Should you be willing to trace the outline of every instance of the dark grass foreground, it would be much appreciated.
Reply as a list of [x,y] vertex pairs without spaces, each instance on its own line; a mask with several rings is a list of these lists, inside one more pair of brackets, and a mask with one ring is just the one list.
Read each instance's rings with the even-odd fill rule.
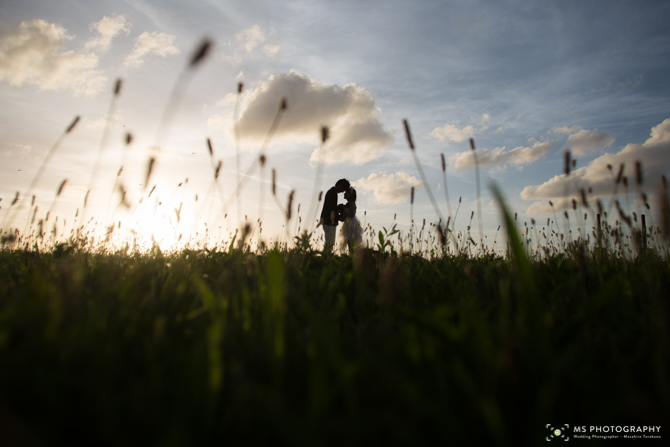
[[583,252],[523,263],[488,257],[473,259],[446,257],[432,260],[362,249],[352,257],[325,255],[305,247],[264,253],[187,251],[176,254],[93,254],[61,246],[49,253],[0,250],[0,442],[4,445],[444,445],[532,445],[546,442],[547,425],[660,425],[670,417],[670,338],[669,319],[670,263],[653,256],[629,260]]

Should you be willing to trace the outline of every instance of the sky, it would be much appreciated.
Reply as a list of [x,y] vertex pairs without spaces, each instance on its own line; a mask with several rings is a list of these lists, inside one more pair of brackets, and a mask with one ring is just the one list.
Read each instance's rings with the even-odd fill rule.
[[[407,232],[412,218],[434,223],[451,215],[457,231],[471,225],[475,241],[485,236],[489,246],[502,219],[489,185],[497,184],[520,222],[555,220],[585,189],[592,215],[596,199],[609,204],[615,191],[630,212],[641,209],[640,191],[657,198],[662,175],[670,176],[670,3],[661,1],[405,1],[143,0],[83,1],[5,0],[0,7],[0,208],[2,228],[31,232],[37,220],[65,235],[76,226],[99,230],[114,223],[116,234],[152,236],[164,247],[206,235],[223,240],[244,222],[262,222],[259,233],[264,240],[289,239],[300,229],[313,229],[320,206],[318,195],[345,177],[357,188],[359,218],[377,230],[393,226]],[[194,53],[205,40],[213,44],[201,63],[190,65]],[[613,186],[622,164],[629,187]],[[568,176],[563,173],[566,150],[574,164]],[[407,120],[416,153],[408,145],[403,120]],[[479,184],[470,138],[474,140],[480,180]],[[291,220],[286,221],[290,191],[293,195]],[[644,184],[635,182],[638,161]],[[476,234],[480,217],[484,234]]]

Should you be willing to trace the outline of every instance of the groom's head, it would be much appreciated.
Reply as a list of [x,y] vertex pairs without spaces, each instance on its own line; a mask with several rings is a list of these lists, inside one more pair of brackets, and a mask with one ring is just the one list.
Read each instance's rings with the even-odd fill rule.
[[338,193],[344,192],[350,188],[350,182],[345,179],[341,179],[336,182],[335,186]]

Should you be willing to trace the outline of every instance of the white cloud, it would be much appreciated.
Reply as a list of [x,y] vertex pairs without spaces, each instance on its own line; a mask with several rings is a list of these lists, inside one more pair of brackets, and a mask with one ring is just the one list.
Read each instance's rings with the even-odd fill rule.
[[[525,200],[546,199],[542,202],[530,206],[529,211],[547,210],[548,200],[552,200],[557,209],[566,204],[571,199],[565,197],[566,189],[573,198],[579,188],[591,188],[592,196],[597,197],[611,195],[614,191],[614,178],[623,163],[625,176],[627,176],[629,185],[634,185],[636,176],[635,171],[636,162],[641,162],[645,191],[652,191],[660,182],[660,175],[669,173],[670,165],[670,117],[651,129],[651,136],[643,144],[633,143],[628,144],[619,153],[607,153],[598,157],[585,166],[572,171],[569,176],[557,175],[540,185],[532,185],[524,188],[520,197]],[[619,187],[620,193],[623,187]]]
[[605,132],[598,132],[597,129],[592,131],[586,130],[581,130],[578,132],[569,136],[566,145],[570,148],[573,155],[577,156],[581,156],[591,151],[611,146],[616,139]]
[[609,147],[615,142],[615,138],[606,132],[599,132],[597,129],[593,130],[587,130],[583,129],[579,126],[574,126],[570,127],[565,126],[554,129],[554,133],[560,133],[569,135],[565,146],[570,149],[573,156],[582,156],[592,151]]
[[91,39],[85,44],[85,48],[89,50],[104,52],[109,50],[112,41],[119,33],[124,32],[128,34],[130,30],[130,26],[123,14],[110,17],[105,16],[100,21],[95,23],[90,26],[91,30],[97,33],[95,37]]
[[462,128],[452,124],[446,124],[443,126],[435,128],[431,131],[430,135],[442,142],[446,140],[454,142],[461,142],[467,139],[472,138],[475,134],[475,130],[482,131],[486,131],[489,127],[491,117],[488,113],[484,113],[481,119],[477,124],[477,129],[472,125],[468,125]]
[[144,58],[149,55],[157,55],[163,57],[180,54],[180,51],[176,45],[176,37],[165,33],[155,32],[144,32],[136,38],[133,50],[127,57],[125,61],[125,66],[131,68],[136,68],[140,66],[144,63]]
[[330,131],[330,138],[323,147],[314,151],[311,158],[316,161],[320,157],[327,163],[351,162],[360,164],[379,158],[385,145],[393,144],[393,137],[381,121],[380,112],[369,92],[354,84],[348,84],[343,87],[336,85],[326,85],[293,71],[272,76],[257,88],[248,93],[239,120],[240,138],[245,139],[264,140],[277,112],[281,98],[286,98],[288,106],[284,112],[275,133],[276,138],[289,138],[295,141],[320,144],[321,126],[327,126]]
[[226,107],[234,105],[237,101],[239,96],[235,93],[227,93],[222,99],[218,101],[217,105],[220,106]]
[[491,116],[486,113],[482,115],[482,118],[478,124],[478,127],[480,131],[484,131],[488,129],[491,120]]
[[76,94],[94,95],[103,88],[107,79],[98,68],[98,56],[92,53],[83,54],[72,51],[63,51],[64,43],[72,38],[62,26],[41,20],[22,21],[17,28],[0,34],[0,80],[5,80],[14,86],[20,86],[24,84],[35,85],[44,90],[70,89]]
[[277,45],[272,45],[268,44],[263,46],[263,52],[266,56],[271,57],[275,57],[278,52],[281,46]]
[[272,43],[266,43],[266,32],[257,25],[254,25],[247,29],[239,31],[235,34],[234,40],[224,45],[229,50],[224,53],[223,59],[234,65],[238,65],[243,61],[243,57],[255,57],[258,49],[264,56],[272,58],[280,51],[280,46]]
[[560,133],[570,135],[578,132],[582,130],[581,126],[573,126],[569,127],[567,126],[563,126],[555,129],[554,130],[555,133]]
[[473,137],[474,133],[474,126],[470,125],[460,128],[454,125],[450,124],[445,124],[444,126],[435,128],[431,131],[430,135],[436,138],[440,141],[444,141],[447,140],[455,142],[461,142],[469,138]]
[[[533,146],[527,147],[519,146],[506,152],[505,147],[500,147],[489,150],[490,149],[477,150],[477,158],[480,166],[494,166],[499,168],[503,168],[509,165],[519,166],[533,162],[541,158],[551,151],[556,144],[552,142],[536,142]],[[469,150],[451,156],[448,161],[455,169],[467,169],[475,167],[475,160],[473,150]]]
[[409,199],[412,186],[416,187],[422,184],[420,180],[404,172],[399,172],[388,174],[384,172],[370,174],[367,178],[361,178],[351,184],[355,187],[365,191],[373,191],[375,202],[379,204],[393,204],[402,203]]
[[258,25],[255,25],[250,28],[245,30],[240,31],[235,34],[235,38],[238,42],[242,44],[244,48],[247,52],[251,52],[265,41],[265,34]]

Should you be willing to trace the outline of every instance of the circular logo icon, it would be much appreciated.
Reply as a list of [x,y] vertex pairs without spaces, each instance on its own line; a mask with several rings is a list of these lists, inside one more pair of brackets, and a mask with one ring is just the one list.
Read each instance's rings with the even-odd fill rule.
[[558,437],[559,436],[561,435],[561,430],[557,429],[554,431],[554,435]]

